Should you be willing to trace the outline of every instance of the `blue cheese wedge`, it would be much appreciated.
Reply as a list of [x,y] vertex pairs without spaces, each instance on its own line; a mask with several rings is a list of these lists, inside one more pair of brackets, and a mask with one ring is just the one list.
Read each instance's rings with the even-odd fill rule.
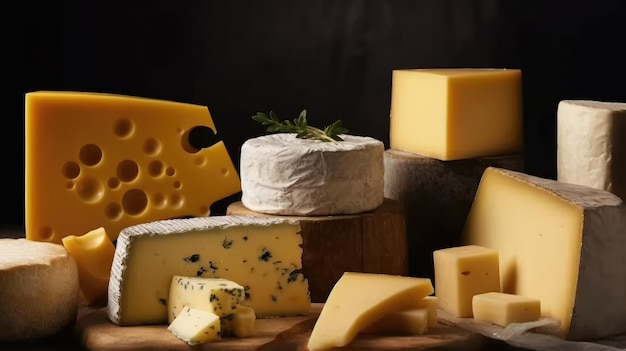
[[258,318],[280,316],[305,315],[310,309],[308,282],[302,272],[302,238],[298,221],[275,218],[264,218],[248,216],[213,216],[196,218],[165,220],[136,225],[122,230],[118,238],[109,284],[107,312],[110,320],[119,325],[163,324],[168,322],[167,309],[171,280],[176,275],[209,278],[223,278],[236,282],[244,288],[245,305],[253,309]]
[[245,299],[245,291],[244,287],[230,280],[221,278],[211,278],[189,277],[175,275],[172,279],[168,301],[168,322],[171,323],[185,306],[191,307],[216,314],[221,318],[231,316],[236,309]]
[[213,340],[217,340],[221,339],[221,328],[220,319],[216,314],[188,307],[184,307],[181,312],[168,327],[169,331],[178,338],[190,345],[194,345],[206,343]]

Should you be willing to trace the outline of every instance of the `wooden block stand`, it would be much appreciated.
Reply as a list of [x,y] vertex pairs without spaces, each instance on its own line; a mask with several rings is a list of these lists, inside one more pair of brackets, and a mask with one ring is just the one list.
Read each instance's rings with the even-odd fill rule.
[[226,210],[226,215],[249,215],[263,217],[295,219],[300,221],[303,240],[303,271],[309,282],[309,288],[312,302],[325,302],[327,297],[335,283],[345,271],[408,275],[407,244],[404,207],[396,200],[386,199],[380,207],[372,211],[351,215],[317,216],[284,216],[264,214],[249,210],[240,202],[231,203]]

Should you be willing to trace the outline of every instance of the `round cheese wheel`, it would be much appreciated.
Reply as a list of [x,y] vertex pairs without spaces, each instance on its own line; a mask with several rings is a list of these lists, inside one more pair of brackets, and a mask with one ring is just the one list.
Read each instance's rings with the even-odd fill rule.
[[270,214],[311,216],[323,215],[354,214],[373,210],[382,204],[384,188],[384,168],[383,164],[384,144],[380,141],[370,137],[342,135],[343,141],[333,142],[297,138],[295,134],[279,133],[249,139],[242,145],[240,161],[240,173],[242,192],[242,202],[249,210]]
[[77,316],[79,287],[77,266],[75,261],[61,244],[33,241],[26,239],[0,239],[0,341],[15,341],[50,336],[73,324]]

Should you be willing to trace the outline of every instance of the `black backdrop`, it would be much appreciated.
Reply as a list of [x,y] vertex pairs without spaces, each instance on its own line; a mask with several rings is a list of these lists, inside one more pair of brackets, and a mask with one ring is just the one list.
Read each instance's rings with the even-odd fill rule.
[[[391,70],[401,68],[456,67],[499,67],[523,69],[525,153],[528,173],[555,179],[555,114],[558,101],[565,99],[590,99],[626,102],[626,0],[519,1],[515,0],[369,0],[129,1],[21,1],[3,6],[5,111],[2,144],[5,160],[3,169],[5,200],[2,224],[20,227],[23,223],[23,93],[36,90],[77,90],[116,93],[207,105],[234,162],[238,164],[240,146],[246,139],[265,133],[250,117],[254,112],[274,110],[283,118],[293,118],[305,107],[311,120],[320,125],[342,118],[352,134],[373,136],[388,145]],[[217,213],[237,195],[216,206]]]

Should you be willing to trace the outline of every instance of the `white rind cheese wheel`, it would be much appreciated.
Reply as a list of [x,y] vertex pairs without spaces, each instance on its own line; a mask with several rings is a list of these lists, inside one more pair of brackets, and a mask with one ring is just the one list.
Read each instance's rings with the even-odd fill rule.
[[375,138],[347,135],[342,135],[344,141],[332,142],[296,138],[295,134],[280,133],[249,139],[242,145],[240,163],[240,174],[242,189],[242,202],[249,210],[268,214],[309,216],[321,215],[353,214],[373,210],[382,204],[384,188],[384,167],[383,162],[384,144]]
[[62,245],[21,239],[0,239],[0,341],[16,341],[50,336],[73,324],[77,315],[79,286],[77,264]]
[[626,103],[608,102],[581,100],[566,100],[559,103],[557,113],[557,177],[559,181],[592,187],[598,189],[609,191],[626,200]]

